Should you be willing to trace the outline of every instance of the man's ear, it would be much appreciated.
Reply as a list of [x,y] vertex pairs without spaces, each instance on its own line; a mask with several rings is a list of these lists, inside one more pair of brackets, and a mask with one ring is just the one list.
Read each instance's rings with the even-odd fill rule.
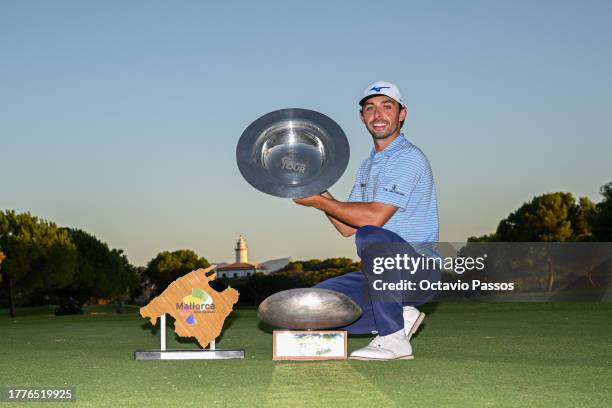
[[360,120],[363,121],[361,122],[365,124],[366,123],[364,118],[362,110],[360,108],[359,113]]
[[407,114],[407,109],[406,107],[402,107],[402,109],[400,111],[399,118],[400,122],[402,122],[406,120]]

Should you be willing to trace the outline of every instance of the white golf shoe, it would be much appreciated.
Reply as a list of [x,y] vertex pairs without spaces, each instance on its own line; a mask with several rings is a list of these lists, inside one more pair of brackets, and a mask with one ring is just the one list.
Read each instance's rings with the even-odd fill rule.
[[406,337],[404,329],[403,329],[386,336],[377,336],[371,341],[369,345],[363,348],[353,351],[350,356],[351,359],[366,360],[384,360],[407,359],[413,359],[412,350],[408,337]]
[[415,332],[416,333],[419,327],[422,323],[426,315],[414,307],[410,306],[403,307],[404,331],[409,341]]

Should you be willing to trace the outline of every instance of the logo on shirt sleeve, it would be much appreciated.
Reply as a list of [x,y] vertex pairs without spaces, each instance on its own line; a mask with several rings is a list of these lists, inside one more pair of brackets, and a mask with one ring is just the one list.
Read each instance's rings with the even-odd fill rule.
[[402,192],[398,190],[398,186],[395,184],[391,185],[393,186],[383,188],[385,189],[383,190],[390,193],[393,193],[401,196],[405,196],[405,193]]

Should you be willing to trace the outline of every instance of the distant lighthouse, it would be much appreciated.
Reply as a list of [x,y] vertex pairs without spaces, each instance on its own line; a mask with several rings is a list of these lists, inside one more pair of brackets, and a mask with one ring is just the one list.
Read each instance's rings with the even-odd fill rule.
[[235,262],[238,263],[248,263],[248,250],[245,239],[241,234],[236,242],[235,251]]
[[[266,265],[258,264],[249,262],[248,257],[248,249],[246,241],[241,234],[235,242],[234,250],[235,252],[235,262],[230,264],[224,264],[216,269],[219,278],[226,278],[230,279],[241,278],[245,278],[253,275],[257,273],[266,274],[270,273]],[[275,267],[274,271],[281,269],[291,261],[291,258],[281,258],[283,259],[269,260]]]

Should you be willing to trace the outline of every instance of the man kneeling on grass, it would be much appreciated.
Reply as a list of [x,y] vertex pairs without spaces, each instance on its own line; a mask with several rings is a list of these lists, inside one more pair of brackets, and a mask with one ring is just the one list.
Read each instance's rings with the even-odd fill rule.
[[[363,314],[357,321],[345,328],[351,334],[377,333],[376,337],[365,347],[352,352],[350,358],[369,360],[413,359],[413,354],[410,340],[426,316],[414,307],[427,301],[431,295],[417,292],[396,295],[376,293],[373,287],[374,276],[371,268],[367,268],[363,256],[370,257],[369,248],[376,248],[377,255],[393,255],[399,245],[404,253],[416,257],[421,255],[411,243],[428,244],[432,248],[438,240],[438,216],[435,185],[429,163],[423,152],[406,138],[401,130],[407,115],[407,108],[396,85],[378,80],[366,88],[359,102],[360,108],[359,117],[372,137],[374,146],[369,156],[361,164],[358,170],[355,183],[347,202],[337,201],[327,191],[317,195],[293,200],[298,204],[322,210],[343,237],[355,235],[357,248],[364,266],[361,272],[353,272],[321,282],[315,287],[338,291],[351,297],[361,306]],[[435,280],[435,276],[423,276],[424,271],[417,271],[418,278]],[[393,276],[402,278],[396,269]]]

